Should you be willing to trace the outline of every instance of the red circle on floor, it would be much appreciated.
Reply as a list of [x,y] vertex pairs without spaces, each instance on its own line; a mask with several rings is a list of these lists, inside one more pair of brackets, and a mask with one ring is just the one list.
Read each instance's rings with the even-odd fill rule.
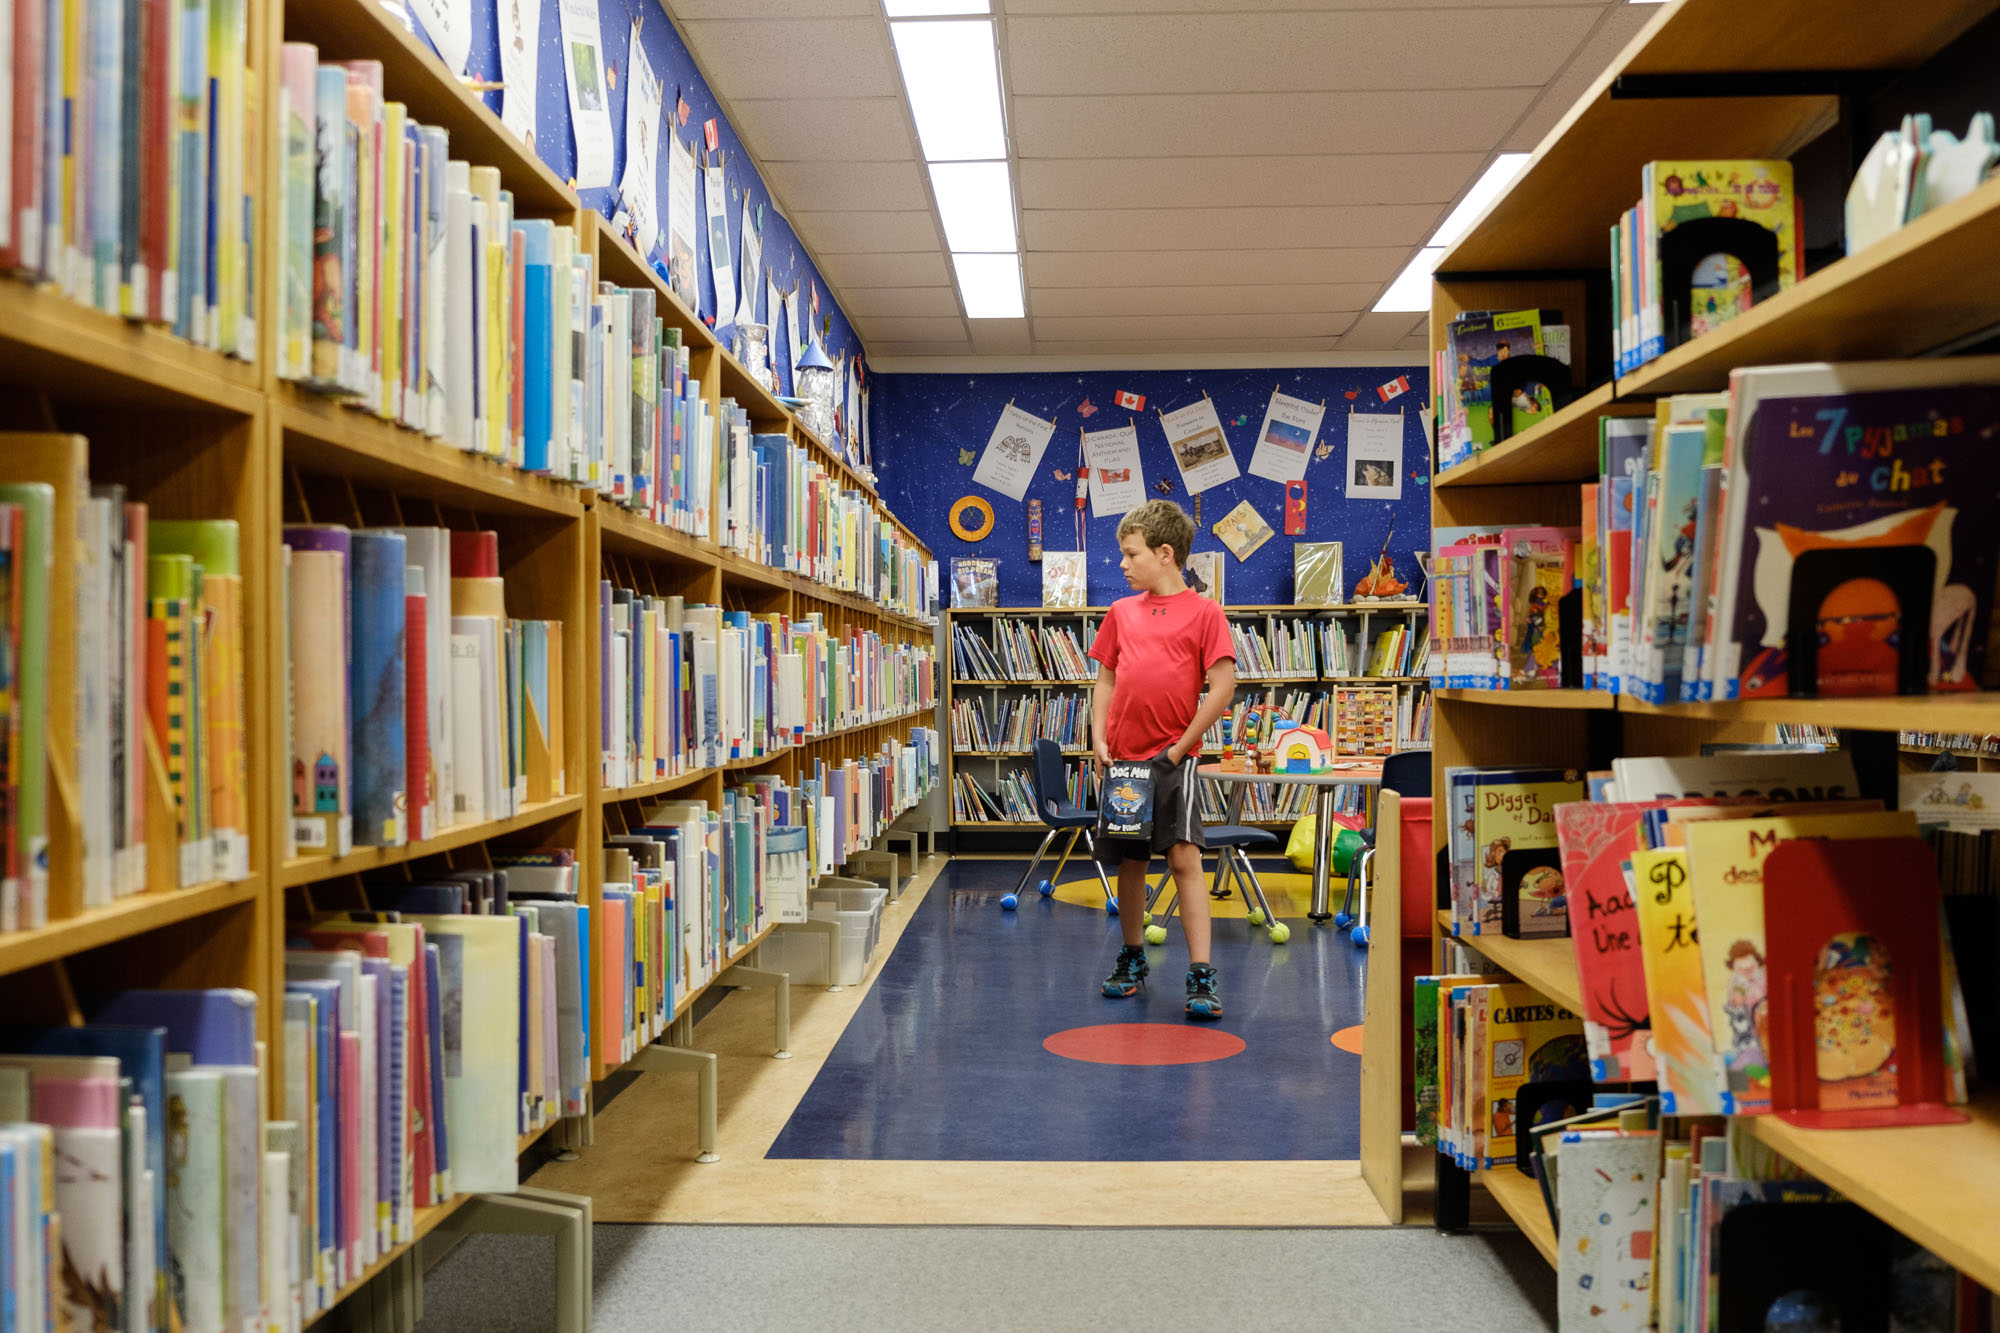
[[1330,1038],[1331,1043],[1341,1050],[1358,1055],[1363,1051],[1364,1027],[1357,1025],[1336,1031]]
[[1183,1023],[1127,1023],[1086,1026],[1055,1033],[1044,1040],[1044,1047],[1053,1054],[1082,1062],[1132,1066],[1162,1066],[1208,1062],[1229,1058],[1245,1049],[1245,1041],[1229,1032]]

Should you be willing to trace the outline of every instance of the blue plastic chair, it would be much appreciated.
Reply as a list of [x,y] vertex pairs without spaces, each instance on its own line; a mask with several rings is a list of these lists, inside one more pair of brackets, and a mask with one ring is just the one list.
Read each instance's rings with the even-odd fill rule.
[[[1374,856],[1377,831],[1372,815],[1370,824],[1362,833],[1363,844],[1351,858],[1341,909],[1334,918],[1337,929],[1353,928],[1351,938],[1354,945],[1365,947],[1369,938],[1366,899],[1360,891],[1367,882],[1369,868]],[[1428,749],[1403,751],[1387,757],[1383,762],[1381,790],[1394,792],[1403,797],[1430,797],[1432,793],[1432,752]],[[1360,910],[1358,916],[1353,913],[1358,903]]]
[[[1203,836],[1208,848],[1217,852],[1217,862],[1210,892],[1212,897],[1226,897],[1231,881],[1240,881],[1244,890],[1248,923],[1251,927],[1264,926],[1273,945],[1287,942],[1290,927],[1275,918],[1250,859],[1250,850],[1275,848],[1279,841],[1275,833],[1266,829],[1242,825],[1218,825],[1203,827]],[[1178,888],[1166,901],[1165,909],[1155,920],[1150,913],[1173,881],[1170,870],[1156,883],[1148,899],[1149,919],[1145,934],[1148,943],[1161,944],[1166,940],[1166,924],[1179,908]]]
[[1023,894],[1055,839],[1066,830],[1071,834],[1052,876],[1039,882],[1041,896],[1050,897],[1077,842],[1081,837],[1104,891],[1106,911],[1115,917],[1117,910],[1116,897],[1096,857],[1093,832],[1098,816],[1096,811],[1063,799],[1066,794],[1066,777],[1060,745],[1051,739],[1035,739],[1031,748],[1031,781],[1035,791],[1037,815],[1050,828],[1014,891],[1001,898],[1002,910],[1015,911]]

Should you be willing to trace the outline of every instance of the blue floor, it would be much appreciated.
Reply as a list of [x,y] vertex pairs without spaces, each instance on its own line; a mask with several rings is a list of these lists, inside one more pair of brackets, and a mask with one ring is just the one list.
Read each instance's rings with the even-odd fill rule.
[[1208,1063],[1145,1068],[1083,1063],[1052,1055],[1041,1044],[1051,1033],[1094,1024],[1136,1022],[1183,1023],[1185,948],[1176,923],[1165,946],[1148,950],[1154,969],[1148,993],[1110,1001],[1099,992],[1120,944],[1116,921],[1097,910],[1033,898],[1019,913],[1003,913],[998,903],[1025,867],[1021,861],[952,861],[916,911],[882,973],[768,1155],[777,1158],[1030,1161],[1343,1160],[1356,1158],[1359,1058],[1331,1045],[1332,1033],[1362,1022],[1363,954],[1334,928],[1293,920],[1290,943],[1276,947],[1240,919],[1216,921],[1213,952],[1227,1012],[1218,1027],[1247,1043],[1238,1055]]

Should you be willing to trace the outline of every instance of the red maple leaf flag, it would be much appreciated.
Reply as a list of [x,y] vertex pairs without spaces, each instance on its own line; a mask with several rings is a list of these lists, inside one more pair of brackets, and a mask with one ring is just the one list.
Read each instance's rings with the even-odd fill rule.
[[1117,391],[1114,396],[1114,401],[1118,407],[1136,411],[1143,411],[1145,404],[1145,399],[1143,395],[1133,393],[1125,391]]
[[719,144],[719,128],[717,119],[712,118],[704,122],[703,128],[705,141],[708,151],[717,151]]
[[1378,387],[1376,391],[1381,401],[1386,402],[1408,391],[1411,386],[1407,376],[1401,376]]

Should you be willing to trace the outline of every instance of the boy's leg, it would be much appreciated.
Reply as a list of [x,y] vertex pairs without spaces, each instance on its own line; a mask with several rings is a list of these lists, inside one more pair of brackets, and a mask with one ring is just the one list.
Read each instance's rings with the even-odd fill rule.
[[1143,943],[1148,890],[1147,871],[1150,863],[1144,860],[1126,859],[1119,863],[1117,882],[1118,913],[1123,943],[1129,947],[1140,947]]
[[[1191,964],[1209,962],[1211,934],[1210,903],[1203,884],[1202,849],[1188,842],[1174,844],[1167,854],[1168,864],[1173,873],[1178,895],[1178,908],[1189,950]],[[1122,888],[1124,880],[1121,866],[1121,919],[1125,916]]]

